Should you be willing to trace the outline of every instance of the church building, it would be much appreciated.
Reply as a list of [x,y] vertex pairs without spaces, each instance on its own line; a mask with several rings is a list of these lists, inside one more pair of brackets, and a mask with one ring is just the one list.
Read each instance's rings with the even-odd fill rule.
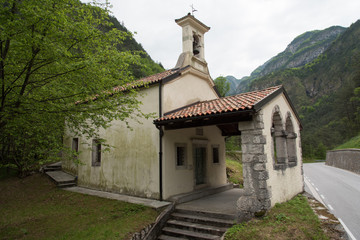
[[156,113],[156,119],[139,119],[140,123],[131,123],[132,130],[128,129],[125,123],[115,120],[108,129],[98,129],[100,138],[104,140],[114,148],[102,153],[99,139],[88,140],[69,131],[65,133],[64,144],[68,147],[79,151],[78,158],[82,164],[76,165],[69,159],[63,159],[63,169],[77,176],[79,186],[146,198],[165,200],[170,200],[176,195],[193,192],[205,188],[215,188],[227,185],[225,158],[225,136],[241,135],[242,145],[244,180],[243,196],[237,201],[245,208],[251,203],[255,205],[257,210],[268,209],[276,203],[288,200],[303,190],[302,162],[300,136],[301,124],[298,116],[283,86],[275,86],[260,90],[227,97],[219,97],[205,59],[205,33],[211,29],[192,15],[188,15],[174,21],[182,28],[182,51],[174,68],[137,80],[140,93],[139,98],[142,103],[141,110],[145,113]]

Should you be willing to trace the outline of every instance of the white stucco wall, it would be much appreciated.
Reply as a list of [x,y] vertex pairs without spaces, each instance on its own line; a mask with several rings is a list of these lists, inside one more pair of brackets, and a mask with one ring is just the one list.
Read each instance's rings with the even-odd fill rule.
[[[224,137],[221,136],[221,131],[215,126],[209,126],[207,127],[203,127],[203,136],[196,135],[196,128],[191,128],[175,130],[169,130],[165,131],[163,139],[164,141],[164,149],[163,154],[164,158],[163,163],[163,179],[164,199],[167,199],[172,196],[179,194],[193,191],[198,187],[213,187],[226,184],[225,146]],[[193,154],[194,148],[194,142],[200,142],[206,143],[206,184],[204,185],[196,186],[195,179],[194,158]],[[177,143],[186,144],[186,152],[187,154],[185,167],[180,168],[176,167],[176,156],[175,147]],[[213,163],[212,154],[212,146],[215,145],[219,147],[219,163]]]
[[217,96],[211,85],[209,83],[207,79],[204,79],[190,73],[187,73],[182,76],[167,83],[163,87],[163,112],[165,113],[178,108],[200,101],[209,100],[217,98]]
[[[266,138],[265,153],[267,156],[267,168],[269,172],[269,178],[266,183],[271,190],[271,206],[275,206],[275,203],[287,201],[297,194],[303,191],[302,159],[300,136],[300,127],[295,115],[286,99],[284,95],[280,94],[262,108],[264,127],[263,131]],[[296,139],[296,145],[297,165],[293,167],[289,167],[284,170],[274,170],[274,158],[273,156],[271,131],[272,123],[272,117],[273,111],[276,105],[279,105],[284,130],[285,128],[286,116],[287,112],[290,112],[294,130],[298,137]]]
[[[159,132],[153,124],[153,119],[140,119],[142,124],[131,121],[130,125],[133,130],[128,129],[125,123],[118,121],[114,121],[109,129],[99,129],[100,138],[106,139],[107,143],[114,147],[108,152],[102,153],[101,166],[92,166],[92,161],[91,148],[92,139],[87,140],[83,137],[79,137],[80,144],[79,149],[80,153],[79,158],[84,164],[78,166],[78,185],[93,188],[149,198],[159,198],[159,169],[158,165],[159,139]],[[147,113],[154,113],[158,116],[159,101],[158,98],[158,86],[156,86],[141,90],[142,96],[140,98],[143,104],[141,107],[142,112]],[[69,132],[64,139],[64,143],[71,148],[71,140],[73,136]]]
[[[101,166],[92,166],[92,153],[91,149],[92,139],[88,140],[80,136],[73,136],[70,132],[64,136],[64,144],[71,148],[72,137],[78,137],[80,142],[79,149],[80,153],[79,160],[83,163],[77,167],[78,185],[108,191],[112,191],[136,196],[159,199],[159,131],[153,123],[153,119],[141,119],[142,124],[131,121],[130,125],[133,130],[128,129],[122,121],[114,121],[108,129],[99,129],[100,138],[105,139],[109,145],[113,146],[109,152],[102,152]],[[166,131],[163,140],[163,195],[165,199],[176,194],[194,191],[194,174],[192,167],[192,138],[196,138],[195,129],[181,129],[179,130]],[[164,84],[162,92],[162,102],[163,113],[182,107],[195,102],[217,98],[216,93],[213,89],[208,77],[200,77],[190,71],[198,71],[191,69],[180,77]],[[214,126],[204,128],[204,138],[208,139],[207,152],[207,186],[213,186],[226,184],[225,151],[224,140],[219,129]],[[154,113],[157,118],[159,107],[159,89],[157,84],[149,88],[140,90],[142,104],[141,109],[144,113]],[[175,148],[174,143],[188,143],[188,158],[189,164],[185,170],[175,170]],[[220,155],[220,164],[212,164],[212,145],[219,145]],[[64,161],[64,168],[76,172],[76,168],[68,162]]]

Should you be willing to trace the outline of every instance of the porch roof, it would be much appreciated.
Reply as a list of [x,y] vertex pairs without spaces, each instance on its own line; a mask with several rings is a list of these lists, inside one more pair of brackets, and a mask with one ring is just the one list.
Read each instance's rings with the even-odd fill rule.
[[198,102],[172,111],[164,114],[164,116],[154,120],[154,124],[158,126],[165,126],[166,129],[175,129],[193,127],[202,126],[217,125],[222,131],[224,135],[236,135],[241,133],[237,129],[237,122],[251,120],[253,113],[258,111],[268,102],[281,93],[285,93],[286,99],[288,97],[283,87],[281,86],[270,87],[262,90],[254,91],[226,97],[205,101]]
[[206,101],[198,102],[192,104],[172,111],[164,114],[164,116],[155,120],[154,122],[157,123],[165,122],[170,120],[185,119],[197,117],[202,116],[211,116],[224,113],[245,111],[248,110],[254,110],[258,109],[260,104],[271,95],[283,89],[282,86],[276,86],[261,90],[244,93],[232,96],[224,97]]

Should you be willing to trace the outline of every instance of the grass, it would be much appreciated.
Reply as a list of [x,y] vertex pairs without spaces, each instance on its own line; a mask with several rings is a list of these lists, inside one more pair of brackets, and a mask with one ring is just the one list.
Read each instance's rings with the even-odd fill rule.
[[360,135],[359,135],[357,136],[356,136],[352,138],[348,141],[341,145],[335,148],[334,150],[346,149],[353,148],[360,148]]
[[70,192],[56,188],[52,182],[44,175],[36,174],[22,179],[15,177],[10,177],[0,180],[0,239],[79,239],[129,239],[133,234],[154,221],[158,214],[155,210],[141,205],[130,204],[123,202]]
[[299,195],[287,202],[282,204],[276,204],[266,215],[266,216],[260,219],[252,219],[251,221],[239,224],[234,226],[227,231],[225,238],[227,240],[234,240],[245,239],[249,240],[254,239],[275,239],[279,240],[292,239],[296,239],[300,240],[305,239],[314,239],[321,240],[329,239],[322,229],[322,227],[318,217],[314,213],[307,201],[306,197]]
[[229,182],[231,182],[235,184],[239,184],[241,188],[243,185],[243,172],[241,160],[241,154],[236,154],[232,153],[234,154],[227,154],[226,157],[226,171],[227,177]]

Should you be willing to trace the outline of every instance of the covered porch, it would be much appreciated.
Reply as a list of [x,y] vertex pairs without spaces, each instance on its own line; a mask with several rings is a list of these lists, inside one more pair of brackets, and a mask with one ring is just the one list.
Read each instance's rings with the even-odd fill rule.
[[[208,209],[214,212],[223,212],[226,208],[226,212],[231,213],[238,219],[245,219],[250,217],[256,212],[271,208],[271,193],[266,181],[269,179],[269,174],[266,168],[267,160],[267,155],[265,151],[266,145],[266,138],[264,135],[264,125],[262,108],[285,91],[281,86],[277,86],[262,90],[192,104],[183,108],[166,113],[160,118],[155,120],[154,123],[166,135],[173,131],[207,128],[213,132],[217,132],[216,135],[224,144],[226,136],[241,135],[244,184],[244,189],[237,189],[217,195],[209,196],[205,198],[185,203],[180,207],[206,210]],[[220,154],[222,161],[225,165],[225,148]],[[188,191],[183,191],[183,193],[191,193],[199,190],[194,183],[195,188]],[[231,203],[226,203],[222,206],[222,197],[231,201]],[[214,180],[214,176],[210,175],[206,181],[209,183]],[[179,179],[178,182],[184,181],[191,176],[185,176],[183,180]],[[226,174],[226,167],[222,168],[223,174]],[[210,187],[218,187],[213,182]]]

